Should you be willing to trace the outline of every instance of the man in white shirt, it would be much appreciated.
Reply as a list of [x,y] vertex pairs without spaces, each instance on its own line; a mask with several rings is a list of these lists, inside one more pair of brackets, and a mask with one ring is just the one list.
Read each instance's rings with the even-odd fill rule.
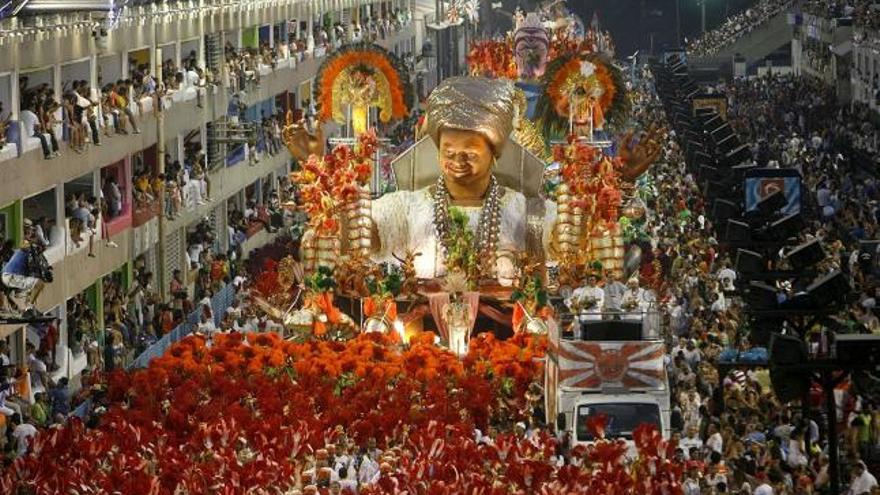
[[217,332],[217,328],[214,323],[212,319],[208,317],[205,313],[202,313],[200,317],[200,322],[198,325],[198,332],[204,335],[210,339],[213,335],[213,334]]
[[200,266],[200,262],[201,254],[204,249],[203,243],[196,242],[190,246],[188,251],[190,262],[198,267]]
[[239,319],[242,315],[242,310],[239,301],[236,299],[234,299],[231,304],[226,310],[226,314],[230,316],[234,319]]
[[43,132],[37,114],[29,107],[21,111],[20,117],[22,128],[22,134],[27,137],[35,137],[39,139],[45,160],[51,159],[58,156],[58,149],[54,150],[50,149],[49,142]]
[[572,312],[578,315],[579,321],[590,321],[601,320],[602,316],[601,311],[604,305],[604,291],[600,288],[596,286],[596,275],[589,275],[584,286],[574,290],[571,295],[565,302]]
[[11,424],[15,425],[11,435],[16,441],[18,457],[26,454],[30,448],[29,441],[37,435],[37,430],[33,425],[29,424],[26,420],[22,420],[18,413],[11,418]]
[[11,363],[8,353],[8,343],[4,340],[0,340],[0,367],[8,367]]
[[0,379],[0,414],[9,417],[15,414],[21,414],[21,406],[11,400],[11,397],[15,395],[15,379],[4,377]]
[[624,319],[631,320],[641,320],[646,312],[651,308],[655,299],[652,291],[641,288],[639,282],[637,275],[635,275],[627,281],[627,287],[622,299],[622,308],[624,312],[629,313]]
[[725,311],[729,308],[729,304],[723,292],[716,293],[712,293],[709,298],[713,298],[712,302],[710,306],[710,310],[716,313],[720,313]]
[[197,103],[197,107],[201,108],[202,104],[201,100],[203,88],[205,85],[205,81],[201,74],[201,70],[191,65],[186,72],[186,81],[189,87],[193,88],[196,93]]
[[679,444],[683,452],[685,458],[689,460],[689,453],[692,448],[702,449],[703,445],[703,442],[699,435],[699,427],[690,427],[688,430],[688,434],[682,438]]
[[32,391],[34,394],[47,391],[49,383],[48,371],[48,367],[43,359],[42,353],[38,354],[32,344],[28,343],[27,347],[28,353],[27,359],[31,382]]
[[[42,217],[33,225],[34,231],[33,237],[36,241],[36,242],[45,248],[49,247],[51,243],[49,238],[54,220],[46,217]],[[25,219],[25,223],[27,223],[28,219]]]
[[247,202],[247,206],[243,213],[244,218],[248,221],[255,220],[257,216],[256,204],[254,200],[250,200]]
[[723,439],[715,424],[710,424],[708,428],[708,437],[706,442],[706,446],[716,453],[723,454]]
[[774,491],[771,485],[764,481],[763,483],[756,487],[752,495],[774,495]]
[[375,482],[375,480],[379,473],[379,464],[368,455],[364,455],[358,469],[357,478],[359,483],[363,486],[371,484]]
[[870,494],[874,488],[878,486],[877,480],[867,469],[866,465],[863,461],[859,460],[856,464],[853,470],[853,476],[847,495],[861,495]]
[[83,124],[88,125],[91,132],[91,139],[93,144],[100,146],[99,134],[97,126],[97,120],[93,110],[89,110],[95,106],[92,101],[87,98],[82,94],[88,91],[88,86],[82,84],[79,89],[74,91],[75,101],[76,106],[83,109]]
[[737,275],[735,271],[729,267],[729,263],[725,261],[722,266],[722,267],[717,273],[717,278],[721,283],[723,291],[731,291],[735,290],[734,283],[737,279]]

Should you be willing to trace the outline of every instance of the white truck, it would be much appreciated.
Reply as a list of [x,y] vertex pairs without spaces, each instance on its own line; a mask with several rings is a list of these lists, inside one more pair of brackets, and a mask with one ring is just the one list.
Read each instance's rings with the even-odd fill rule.
[[[595,440],[586,425],[588,417],[599,414],[607,414],[606,438],[620,438],[631,442],[633,430],[642,423],[652,423],[665,438],[669,438],[671,407],[665,359],[665,345],[659,338],[658,319],[647,317],[638,322],[628,321],[629,330],[616,330],[628,324],[618,320],[600,319],[589,322],[574,323],[575,331],[562,335],[557,324],[549,324],[549,345],[545,370],[545,409],[548,420],[556,419],[556,429],[570,431],[573,446]],[[633,331],[634,324],[639,326]]]

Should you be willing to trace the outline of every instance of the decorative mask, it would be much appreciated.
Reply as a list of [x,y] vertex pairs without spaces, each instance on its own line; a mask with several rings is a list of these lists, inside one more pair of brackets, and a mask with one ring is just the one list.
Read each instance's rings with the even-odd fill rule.
[[533,80],[542,76],[546,68],[550,47],[550,41],[546,30],[541,23],[540,18],[534,13],[530,13],[523,24],[517,30],[515,34],[514,49],[518,75],[521,80]]

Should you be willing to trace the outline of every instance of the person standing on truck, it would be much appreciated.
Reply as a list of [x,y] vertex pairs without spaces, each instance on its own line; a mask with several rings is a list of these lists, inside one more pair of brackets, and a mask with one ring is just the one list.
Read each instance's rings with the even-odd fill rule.
[[601,311],[604,305],[604,291],[597,286],[597,277],[594,275],[588,275],[584,286],[574,290],[571,295],[565,302],[568,308],[577,315],[578,320],[582,322],[587,321],[594,321],[602,319]]
[[636,274],[627,281],[626,290],[624,293],[622,303],[623,310],[632,312],[645,311],[654,300],[653,293],[649,290],[644,289],[640,287],[640,282]]
[[609,270],[606,272],[605,283],[603,290],[604,294],[604,305],[605,311],[612,312],[620,312],[622,307],[623,297],[627,287],[620,281],[620,277]]

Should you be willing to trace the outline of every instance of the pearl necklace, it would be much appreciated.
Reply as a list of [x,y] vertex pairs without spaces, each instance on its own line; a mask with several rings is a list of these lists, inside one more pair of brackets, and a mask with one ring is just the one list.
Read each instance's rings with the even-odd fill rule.
[[[495,259],[496,254],[495,250],[500,230],[500,199],[503,191],[493,174],[490,179],[487,195],[480,212],[480,216],[474,238],[475,246],[473,246],[482,259]],[[450,203],[450,195],[445,183],[445,177],[441,174],[438,178],[433,193],[433,220],[434,228],[445,259],[448,252],[450,241],[449,237],[450,223],[449,213]]]

